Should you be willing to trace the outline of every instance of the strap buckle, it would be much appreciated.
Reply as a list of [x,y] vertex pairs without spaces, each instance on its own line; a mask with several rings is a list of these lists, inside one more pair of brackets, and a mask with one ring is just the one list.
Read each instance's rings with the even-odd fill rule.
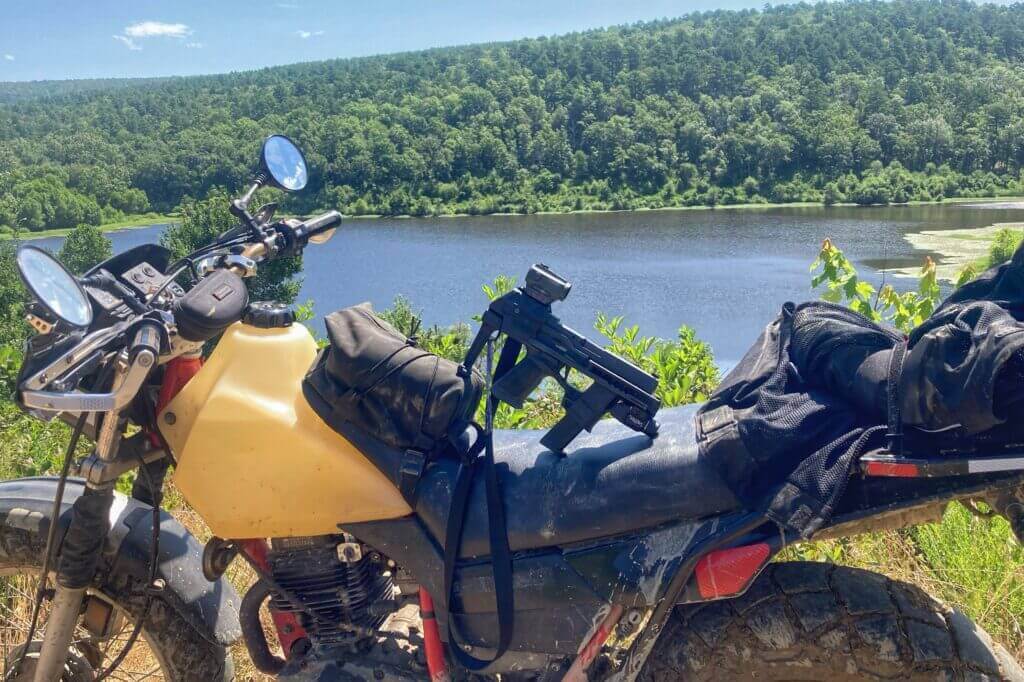
[[469,447],[464,449],[458,448],[456,450],[462,465],[467,466],[471,466],[477,463],[483,451],[489,435],[482,426],[475,422],[470,422],[469,427],[476,433],[472,443]]
[[399,489],[406,501],[412,504],[415,498],[416,489],[426,467],[427,461],[427,456],[425,452],[415,449],[407,449],[404,455],[399,472]]

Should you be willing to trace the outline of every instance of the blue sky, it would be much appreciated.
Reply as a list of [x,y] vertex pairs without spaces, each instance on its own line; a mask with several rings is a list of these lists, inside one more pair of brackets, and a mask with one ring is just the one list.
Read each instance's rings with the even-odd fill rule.
[[677,16],[696,10],[761,6],[762,2],[747,0],[473,0],[373,0],[360,2],[320,0],[121,0],[0,0],[0,81],[79,78],[184,75],[242,70],[272,65],[554,34],[635,21]]

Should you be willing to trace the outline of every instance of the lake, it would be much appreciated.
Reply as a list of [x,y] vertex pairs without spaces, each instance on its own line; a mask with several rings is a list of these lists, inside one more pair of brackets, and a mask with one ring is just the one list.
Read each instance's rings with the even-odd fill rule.
[[[733,365],[784,303],[817,297],[811,290],[809,268],[823,239],[830,236],[874,283],[883,279],[880,269],[920,264],[927,252],[913,249],[903,235],[924,230],[977,228],[997,222],[1024,221],[1021,204],[945,205],[881,207],[793,207],[555,215],[356,220],[347,220],[330,243],[307,248],[300,300],[313,299],[318,317],[346,305],[369,301],[379,308],[387,306],[398,293],[410,299],[429,325],[467,321],[487,305],[480,286],[502,273],[522,278],[532,263],[543,262],[574,283],[570,297],[554,309],[566,323],[594,338],[593,321],[599,310],[640,325],[642,334],[673,337],[680,324],[692,325],[700,338],[710,343],[721,366]],[[162,226],[109,233],[117,252],[158,238]],[[914,286],[916,280],[886,275],[901,290]],[[60,238],[38,240],[42,245],[59,249]]]

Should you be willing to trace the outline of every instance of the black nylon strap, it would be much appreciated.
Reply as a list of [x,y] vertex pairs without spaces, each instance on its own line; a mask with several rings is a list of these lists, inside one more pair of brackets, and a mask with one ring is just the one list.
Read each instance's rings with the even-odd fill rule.
[[[494,459],[492,417],[498,401],[488,395],[486,428],[479,435],[458,469],[445,536],[444,565],[444,581],[448,614],[448,633],[449,649],[456,662],[468,671],[481,671],[503,656],[511,644],[514,628],[514,603],[511,553],[508,542],[504,505]],[[471,495],[474,475],[480,465],[484,470],[491,559],[499,634],[494,656],[489,659],[479,659],[464,651],[455,638],[453,623],[454,597],[453,591],[455,571],[461,544],[466,512]],[[493,376],[500,377],[503,370],[508,372],[518,358],[522,345],[512,341],[513,348],[507,340]],[[492,348],[489,340],[487,374],[490,383]]]
[[902,454],[903,446],[903,434],[899,393],[899,387],[908,345],[904,340],[894,346],[891,353],[887,383],[887,412],[889,449],[896,454]]
[[[482,670],[501,657],[508,649],[514,632],[514,608],[511,553],[508,543],[504,509],[493,454],[493,443],[490,433],[480,437],[484,440],[484,454],[470,462],[463,462],[459,467],[446,530],[444,561],[444,580],[448,612],[448,639],[452,656],[465,669],[473,671]],[[454,599],[453,591],[455,570],[461,544],[466,511],[471,495],[475,472],[480,465],[484,469],[489,525],[492,567],[496,600],[499,637],[494,656],[489,659],[479,659],[463,651],[455,639],[453,621]]]

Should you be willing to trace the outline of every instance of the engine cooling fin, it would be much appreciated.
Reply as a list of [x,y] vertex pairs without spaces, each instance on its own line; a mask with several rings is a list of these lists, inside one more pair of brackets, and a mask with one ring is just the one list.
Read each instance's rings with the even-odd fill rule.
[[317,617],[293,607],[286,599],[276,596],[272,598],[271,607],[278,611],[295,614],[309,635],[313,646],[326,647],[350,643],[375,632],[397,605],[393,579],[379,555],[345,535],[323,536],[272,540],[268,561],[273,578]]

